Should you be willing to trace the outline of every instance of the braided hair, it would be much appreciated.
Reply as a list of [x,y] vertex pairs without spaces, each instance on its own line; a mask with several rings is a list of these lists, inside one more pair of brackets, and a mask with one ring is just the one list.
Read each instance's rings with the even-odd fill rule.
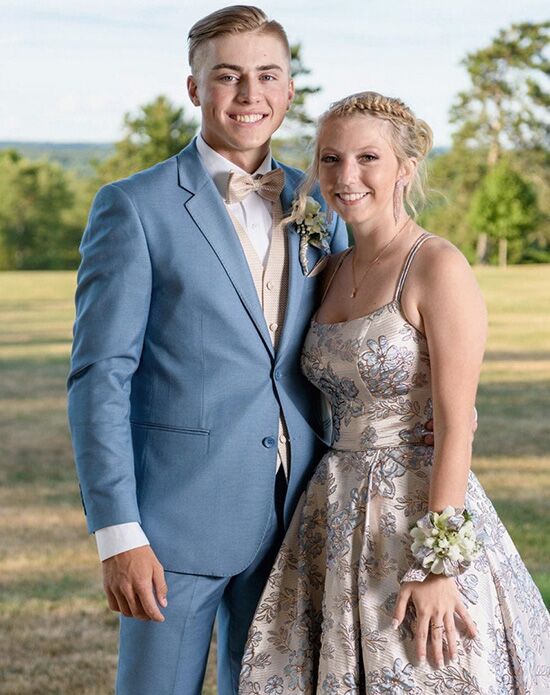
[[314,158],[298,194],[297,202],[292,215],[286,221],[290,223],[303,216],[307,197],[317,182],[319,167],[319,138],[322,128],[329,120],[362,115],[378,118],[389,122],[392,126],[389,130],[393,151],[400,165],[413,158],[417,163],[413,176],[404,188],[404,202],[409,214],[415,218],[418,213],[418,208],[425,199],[425,170],[424,161],[432,147],[433,141],[432,130],[424,120],[417,118],[410,108],[398,98],[388,97],[372,91],[365,91],[344,98],[331,104],[329,108],[318,120]]

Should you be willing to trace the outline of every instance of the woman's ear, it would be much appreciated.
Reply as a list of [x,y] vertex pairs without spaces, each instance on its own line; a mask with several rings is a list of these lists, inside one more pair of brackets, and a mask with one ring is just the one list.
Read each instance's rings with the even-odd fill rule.
[[398,173],[398,177],[396,183],[404,187],[408,185],[413,177],[417,167],[418,162],[416,158],[410,158],[400,166]]

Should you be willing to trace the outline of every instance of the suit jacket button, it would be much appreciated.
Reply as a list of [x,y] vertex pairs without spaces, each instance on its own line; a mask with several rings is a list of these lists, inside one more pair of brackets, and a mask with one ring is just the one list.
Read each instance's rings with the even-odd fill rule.
[[272,437],[265,437],[262,441],[263,446],[266,448],[272,448],[275,444],[275,439]]
[[275,380],[280,380],[282,377],[282,372],[280,369],[276,369],[274,373],[274,376]]

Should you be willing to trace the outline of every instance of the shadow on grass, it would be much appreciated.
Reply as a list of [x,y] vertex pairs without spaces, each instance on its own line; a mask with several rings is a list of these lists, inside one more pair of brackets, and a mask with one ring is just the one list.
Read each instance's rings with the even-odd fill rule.
[[487,351],[484,356],[484,362],[499,361],[507,361],[525,363],[529,362],[550,361],[550,352],[542,351],[529,352],[495,351]]
[[69,348],[72,343],[72,339],[60,339],[56,337],[40,336],[34,336],[23,339],[10,341],[4,340],[0,340],[0,346],[3,348],[19,348],[31,345],[44,345],[60,347],[60,346]]
[[12,604],[19,604],[24,601],[35,600],[54,602],[74,598],[95,600],[100,606],[104,600],[104,594],[98,590],[96,582],[87,577],[83,577],[67,574],[62,576],[50,577],[45,576],[31,577],[22,577],[7,584],[0,584],[0,604],[7,608]]
[[62,482],[74,481],[77,489],[65,407],[65,386],[69,365],[68,356],[49,356],[45,358],[23,358],[8,360],[0,360],[0,398],[2,402],[3,416],[0,426],[0,483],[5,484],[40,484],[55,486]]
[[501,520],[510,534],[541,593],[546,604],[550,609],[550,567],[548,561],[550,554],[550,536],[547,532],[548,516],[548,505],[545,499],[536,498],[518,501],[505,498],[493,497],[492,502]]
[[547,415],[550,411],[550,381],[538,382],[509,382],[481,384],[478,391],[477,404],[479,415],[479,428],[476,434],[474,448],[476,455],[484,457],[519,456],[544,456],[550,453],[550,420]]

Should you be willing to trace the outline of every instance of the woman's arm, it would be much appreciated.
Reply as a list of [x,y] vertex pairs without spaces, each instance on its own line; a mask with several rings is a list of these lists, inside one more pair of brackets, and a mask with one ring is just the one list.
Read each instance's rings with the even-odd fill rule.
[[487,332],[487,315],[484,301],[472,270],[463,255],[452,245],[442,240],[436,240],[427,244],[420,255],[418,271],[423,271],[418,283],[418,308],[427,338],[431,367],[435,441],[434,460],[430,486],[429,511],[442,511],[448,504],[457,507],[463,506],[471,460],[471,423]]
[[[431,367],[435,438],[434,460],[430,485],[428,507],[430,511],[442,511],[447,505],[463,507],[471,458],[471,422],[487,331],[487,320],[484,302],[471,268],[460,252],[445,240],[430,240],[424,245],[411,269],[402,302],[404,311],[412,322],[422,328],[427,338]],[[456,640],[455,613],[473,638],[476,633],[475,626],[462,602],[454,578],[440,575],[430,575],[422,582],[406,582],[401,585],[394,616],[395,628],[403,621],[409,600],[414,603],[417,619],[415,631],[417,656],[421,662],[425,660],[429,642],[436,666],[443,667],[443,631],[445,635],[449,659],[456,658]]]

